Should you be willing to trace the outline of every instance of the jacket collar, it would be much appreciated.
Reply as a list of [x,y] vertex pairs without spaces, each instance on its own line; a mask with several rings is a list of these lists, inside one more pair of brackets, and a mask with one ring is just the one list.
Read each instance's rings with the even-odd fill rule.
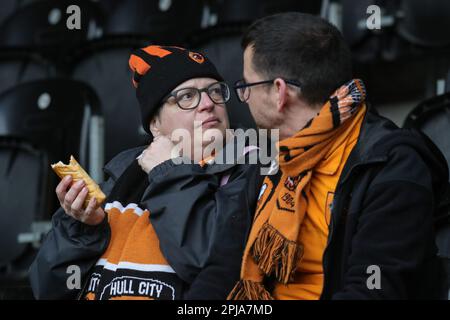
[[391,121],[379,115],[372,107],[368,106],[368,109],[364,118],[357,144],[356,144],[349,157],[341,175],[340,184],[343,184],[351,175],[354,169],[359,166],[383,162],[387,161],[390,150],[397,145],[406,145],[412,148],[418,152],[429,166],[432,172],[433,180],[438,184],[443,184],[447,183],[449,174],[447,164],[444,156],[431,140],[419,131],[408,129],[400,129]]
[[[214,159],[220,159],[220,161],[212,161],[204,168],[208,173],[213,174],[226,171],[239,164],[244,163],[243,158],[247,156],[244,151],[245,146],[237,143],[235,138],[224,147],[217,155]],[[140,146],[138,147],[126,150],[120,153],[105,165],[103,169],[106,174],[114,179],[117,179],[125,170],[147,146]],[[229,155],[233,156],[234,161],[225,161],[230,157]],[[250,163],[256,163],[255,161]]]
[[344,167],[341,176],[341,183],[344,183],[349,177],[355,167],[362,165],[387,161],[387,154],[385,150],[380,150],[380,148],[376,148],[376,146],[384,137],[393,132],[398,128],[393,122],[379,115],[377,111],[367,102],[367,110],[364,117],[357,143],[350,154]]
[[[251,152],[258,148],[255,146],[249,146],[248,138],[245,144],[237,143],[237,139],[233,138],[230,142],[226,144],[208,164],[205,168],[208,173],[213,174],[223,172],[228,170],[234,167],[239,164],[256,163],[258,153],[254,152]],[[255,161],[247,161],[250,159]],[[250,157],[256,157],[254,158],[248,158]]]
[[103,170],[107,175],[111,177],[115,180],[126,170],[126,168],[130,166],[133,160],[135,160],[138,155],[142,153],[142,151],[148,146],[140,146],[135,148],[129,149],[122,152],[117,155],[104,166]]

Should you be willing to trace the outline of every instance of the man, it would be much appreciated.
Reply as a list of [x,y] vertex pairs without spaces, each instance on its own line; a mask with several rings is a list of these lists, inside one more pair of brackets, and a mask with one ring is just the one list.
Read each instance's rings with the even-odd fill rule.
[[[75,183],[68,177],[62,180],[56,190],[61,207],[52,218],[53,227],[47,236],[30,270],[30,281],[35,297],[39,299],[66,299],[81,298],[101,300],[114,299],[224,299],[239,277],[240,261],[256,203],[256,167],[237,161],[231,164],[205,163],[205,149],[211,136],[222,138],[213,156],[215,160],[229,147],[234,148],[234,143],[226,138],[226,130],[229,126],[225,105],[230,96],[229,88],[212,63],[202,54],[177,47],[164,47],[153,45],[138,50],[131,55],[129,62],[140,105],[143,128],[155,138],[149,146],[127,150],[119,154],[104,167],[109,179],[100,187],[107,196],[105,205],[100,206],[92,199],[87,207],[83,206],[88,191],[83,180]],[[181,130],[193,139],[197,130],[203,134],[190,147],[180,151],[188,163],[179,163],[172,153],[174,146],[170,138],[175,130]],[[81,287],[67,285],[74,266],[78,268],[82,283]],[[174,246],[184,248],[181,253],[171,254]],[[168,254],[160,251],[160,243]],[[235,155],[240,158],[244,152]]]
[[441,188],[448,180],[448,168],[442,155],[430,141],[419,133],[399,129],[390,121],[380,116],[365,103],[365,89],[361,80],[352,80],[350,51],[338,30],[322,18],[300,13],[284,13],[260,19],[250,26],[243,38],[244,58],[243,80],[237,82],[235,88],[241,101],[247,102],[258,126],[264,128],[276,128],[280,130],[278,175],[265,177],[243,259],[240,279],[228,299],[382,299],[435,298],[438,294],[440,267],[436,254],[433,231],[433,217]]

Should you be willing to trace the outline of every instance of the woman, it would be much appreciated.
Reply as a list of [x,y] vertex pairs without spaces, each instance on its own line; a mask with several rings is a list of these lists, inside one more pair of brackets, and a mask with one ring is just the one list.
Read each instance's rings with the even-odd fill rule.
[[[30,280],[36,299],[76,298],[101,299],[225,299],[239,275],[241,258],[255,205],[258,187],[256,166],[235,161],[231,164],[220,164],[212,162],[229,148],[236,148],[232,140],[226,137],[226,130],[229,126],[225,105],[229,98],[229,89],[211,62],[204,56],[179,47],[148,46],[137,51],[131,55],[129,63],[134,75],[133,80],[140,106],[143,128],[155,138],[150,145],[122,152],[107,164],[104,169],[110,178],[100,186],[108,198],[102,208],[92,199],[87,207],[82,207],[88,191],[82,182],[73,184],[69,178],[62,179],[56,190],[61,207],[52,218],[53,225],[30,269]],[[175,147],[170,138],[176,130],[194,138],[193,143],[174,154]],[[73,265],[80,271],[81,286],[74,290],[68,282]],[[211,136],[223,138],[217,149],[206,158],[205,151]],[[244,150],[236,152],[236,157],[248,156]]]

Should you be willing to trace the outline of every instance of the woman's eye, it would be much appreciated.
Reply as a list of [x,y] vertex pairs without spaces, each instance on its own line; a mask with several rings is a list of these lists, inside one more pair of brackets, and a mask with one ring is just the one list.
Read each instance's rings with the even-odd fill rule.
[[185,93],[181,94],[178,98],[178,101],[188,101],[193,99],[194,98],[194,94],[193,94],[189,92],[190,93]]
[[213,95],[218,96],[222,94],[222,92],[220,88],[214,88],[210,90],[210,94]]

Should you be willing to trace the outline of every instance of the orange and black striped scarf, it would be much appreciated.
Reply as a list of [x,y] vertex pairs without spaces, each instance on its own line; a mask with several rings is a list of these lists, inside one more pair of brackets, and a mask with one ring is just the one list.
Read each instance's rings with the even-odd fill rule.
[[[264,204],[258,203],[253,224],[244,253],[240,280],[229,295],[227,299],[234,300],[248,299],[253,300],[273,298],[263,283],[269,278],[286,285],[291,281],[296,269],[297,264],[303,253],[303,244],[298,242],[300,228],[306,212],[311,178],[315,167],[323,160],[335,141],[348,131],[349,126],[362,120],[366,109],[364,101],[366,96],[364,84],[358,79],[354,79],[336,90],[317,115],[312,119],[294,136],[279,142],[279,154],[278,158],[281,174],[280,182],[287,181],[274,186],[272,196]],[[270,178],[266,177],[264,183],[270,183]]]
[[150,221],[150,213],[141,202],[142,197],[149,184],[148,176],[135,159],[118,179],[106,201],[105,210],[108,215],[108,220],[111,230],[111,237],[108,247],[91,271],[83,297],[89,300],[118,300],[125,299],[152,300],[181,299],[184,283],[170,266],[160,250],[158,237]]

